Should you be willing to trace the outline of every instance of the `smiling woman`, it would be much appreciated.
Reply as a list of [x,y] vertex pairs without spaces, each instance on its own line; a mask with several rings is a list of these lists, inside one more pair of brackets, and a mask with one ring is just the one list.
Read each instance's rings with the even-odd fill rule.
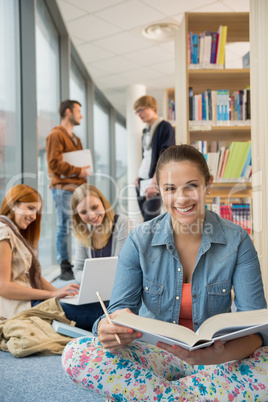
[[[231,290],[234,286],[236,308],[239,312],[267,308],[258,257],[248,233],[239,226],[221,218],[213,212],[205,210],[205,198],[213,179],[202,154],[190,145],[176,145],[170,147],[160,155],[156,169],[157,185],[168,212],[138,226],[132,230],[121,251],[108,312],[112,320],[124,309],[135,314],[189,327],[196,331],[205,320],[217,314],[231,312],[232,296]],[[69,342],[63,354],[63,365],[68,375],[76,383],[97,394],[120,401],[143,400],[179,401],[230,400],[267,400],[268,362],[268,335],[266,331],[223,343],[219,341],[209,347],[189,352],[177,346],[158,342],[156,347],[139,341],[142,334],[129,328],[109,323],[105,316],[101,316],[93,325],[93,334],[99,337],[95,339],[82,338]],[[115,334],[119,336],[121,344],[116,341]],[[224,399],[219,398],[224,388]],[[258,387],[253,390],[252,383]]]
[[119,255],[122,247],[129,233],[131,222],[125,215],[116,215],[110,203],[96,187],[88,184],[83,184],[75,190],[72,199],[72,220],[74,233],[78,241],[76,247],[76,254],[74,266],[74,272],[75,278],[80,284],[85,259],[90,258],[94,258],[115,256]]

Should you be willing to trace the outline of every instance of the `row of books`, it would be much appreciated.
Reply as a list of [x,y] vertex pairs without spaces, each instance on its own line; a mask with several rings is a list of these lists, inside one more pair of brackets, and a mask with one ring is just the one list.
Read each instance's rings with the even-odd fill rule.
[[252,174],[251,142],[232,142],[229,147],[222,146],[217,152],[203,152],[207,149],[203,145],[203,141],[196,141],[191,144],[203,153],[207,161],[208,166],[212,175],[213,175],[215,181],[232,181],[230,180],[236,181],[241,178],[249,180]]
[[[238,225],[242,227],[250,234],[252,233],[251,226],[252,228],[251,211],[250,204],[246,203],[237,203],[227,204],[221,203],[220,205],[216,202],[211,204],[207,204],[207,208],[217,213],[221,217],[225,219],[229,220]],[[215,197],[218,198],[220,197]]]
[[218,32],[206,31],[202,33],[198,34],[191,32],[188,33],[188,62],[189,68],[223,68],[225,60],[225,49],[227,37],[227,26],[220,25]]
[[248,88],[231,92],[227,89],[223,90],[213,90],[207,89],[204,93],[193,95],[193,87],[189,87],[189,115],[190,125],[198,124],[202,123],[206,124],[221,125],[249,124],[251,116],[250,111],[250,89]]
[[174,120],[176,119],[175,108],[175,100],[173,99],[168,98],[168,120]]

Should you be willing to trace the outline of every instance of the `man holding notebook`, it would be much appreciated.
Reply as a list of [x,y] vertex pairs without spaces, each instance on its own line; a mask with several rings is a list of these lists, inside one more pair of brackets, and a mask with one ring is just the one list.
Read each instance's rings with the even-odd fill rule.
[[71,234],[70,228],[71,206],[71,200],[73,192],[76,187],[86,182],[86,177],[89,173],[88,170],[89,166],[77,167],[63,161],[63,153],[77,151],[83,149],[80,139],[73,133],[73,129],[76,125],[80,125],[82,117],[81,112],[81,105],[78,101],[72,100],[65,100],[60,103],[59,112],[61,119],[61,124],[53,128],[47,139],[47,156],[48,170],[50,181],[50,186],[55,204],[57,215],[56,255],[57,260],[61,267],[61,273],[60,278],[64,280],[69,280],[73,279],[72,267],[69,256],[68,249],[68,241]]

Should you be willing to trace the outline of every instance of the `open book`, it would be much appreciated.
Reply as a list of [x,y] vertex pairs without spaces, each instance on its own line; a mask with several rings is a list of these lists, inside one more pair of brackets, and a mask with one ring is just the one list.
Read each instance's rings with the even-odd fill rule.
[[224,342],[251,334],[260,332],[261,330],[268,329],[268,309],[259,310],[219,314],[212,317],[203,322],[196,333],[186,327],[153,319],[136,315],[126,312],[121,313],[111,321],[115,324],[129,327],[142,333],[143,335],[139,340],[156,345],[156,343],[160,341],[171,345],[176,344],[188,350],[192,350],[209,346],[217,340]]

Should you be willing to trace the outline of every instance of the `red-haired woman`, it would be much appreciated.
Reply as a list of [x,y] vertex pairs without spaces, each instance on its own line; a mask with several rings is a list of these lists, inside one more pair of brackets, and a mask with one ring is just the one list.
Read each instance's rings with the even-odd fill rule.
[[[59,290],[53,286],[41,276],[41,269],[36,252],[40,236],[41,227],[42,205],[42,199],[39,193],[35,189],[23,184],[19,184],[9,190],[3,200],[0,213],[0,253],[1,257],[0,272],[0,317],[9,318],[19,312],[30,308],[41,301],[54,297],[59,298],[77,294],[79,289],[79,285],[75,283],[70,284]],[[79,306],[73,306],[62,303],[62,307],[65,312],[68,319],[76,321],[77,326],[91,331],[92,322],[101,314],[101,306],[99,311],[91,311],[90,304]]]

